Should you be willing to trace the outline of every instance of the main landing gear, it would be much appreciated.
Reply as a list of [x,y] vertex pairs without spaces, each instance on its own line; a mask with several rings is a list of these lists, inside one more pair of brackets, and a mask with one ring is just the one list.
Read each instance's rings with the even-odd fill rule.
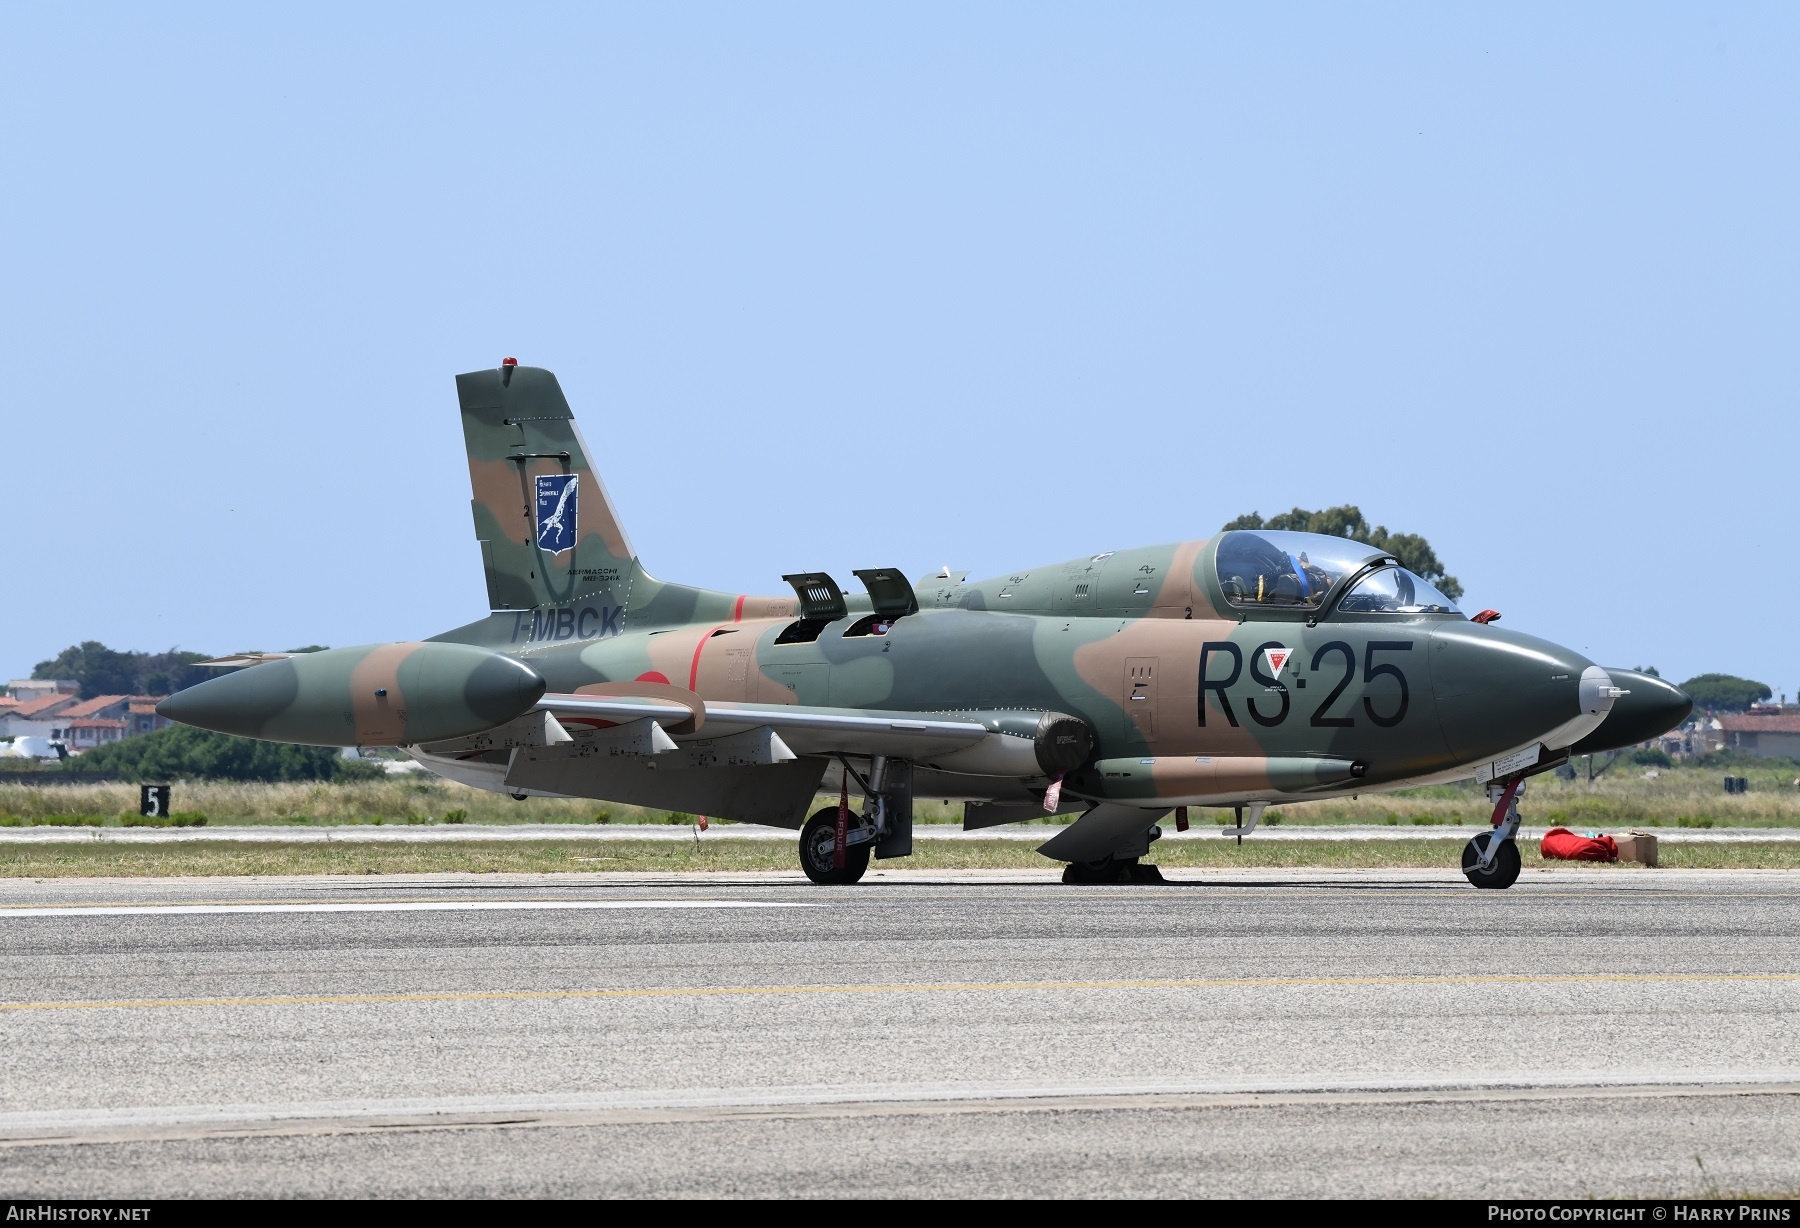
[[1156,864],[1142,862],[1136,857],[1121,857],[1109,856],[1095,861],[1069,863],[1064,870],[1062,883],[1074,885],[1153,884],[1166,882]]
[[[912,852],[912,812],[911,765],[907,761],[874,756],[866,778],[840,758],[845,775],[839,805],[816,812],[802,827],[798,854],[803,871],[812,882],[823,885],[846,885],[858,882],[866,872],[871,857],[884,858],[907,856]],[[850,812],[848,783],[853,776],[866,797],[861,815]]]
[[1524,788],[1523,778],[1516,778],[1502,788],[1497,782],[1489,784],[1489,796],[1495,803],[1493,831],[1477,835],[1466,845],[1462,855],[1462,871],[1474,887],[1485,889],[1505,889],[1514,884],[1522,871],[1522,859],[1515,838],[1521,822],[1517,801]]

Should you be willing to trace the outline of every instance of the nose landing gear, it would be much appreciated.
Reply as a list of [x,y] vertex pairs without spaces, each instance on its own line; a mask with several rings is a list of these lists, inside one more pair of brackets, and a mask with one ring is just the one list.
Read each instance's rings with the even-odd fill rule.
[[1479,834],[1466,845],[1462,855],[1462,869],[1472,886],[1483,889],[1506,889],[1515,883],[1522,869],[1522,860],[1515,838],[1522,820],[1517,805],[1524,784],[1522,776],[1500,788],[1497,782],[1489,786],[1490,799],[1495,802],[1492,832]]

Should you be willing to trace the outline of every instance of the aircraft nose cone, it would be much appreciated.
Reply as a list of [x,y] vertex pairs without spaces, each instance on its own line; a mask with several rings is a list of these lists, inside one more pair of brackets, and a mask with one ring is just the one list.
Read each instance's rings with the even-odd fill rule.
[[1470,763],[1548,738],[1555,742],[1557,732],[1583,717],[1585,675],[1593,663],[1568,649],[1537,638],[1471,622],[1449,624],[1433,635],[1430,666],[1440,722],[1450,751],[1459,762]]
[[1643,742],[1679,727],[1693,711],[1693,701],[1687,694],[1659,677],[1630,670],[1608,667],[1614,687],[1629,693],[1615,696],[1611,710],[1600,727],[1571,747],[1571,754],[1579,755],[1617,749]]

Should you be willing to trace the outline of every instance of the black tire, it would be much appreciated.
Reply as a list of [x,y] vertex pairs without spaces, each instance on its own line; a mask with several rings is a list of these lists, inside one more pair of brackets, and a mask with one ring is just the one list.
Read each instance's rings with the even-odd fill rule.
[[834,864],[838,812],[836,806],[816,812],[802,828],[799,844],[800,866],[811,881],[821,885],[847,885],[857,883],[867,870],[872,847],[869,842],[846,847],[844,865],[840,870]]
[[1465,847],[1462,857],[1462,870],[1473,886],[1483,889],[1507,889],[1515,883],[1522,871],[1522,857],[1514,840],[1506,840],[1498,852],[1493,863],[1485,873],[1476,869],[1479,859],[1493,837],[1493,832],[1484,832],[1473,838]]
[[1069,863],[1065,868],[1062,881],[1066,884],[1077,885],[1116,885],[1132,883],[1137,858],[1117,858],[1109,856],[1095,861]]

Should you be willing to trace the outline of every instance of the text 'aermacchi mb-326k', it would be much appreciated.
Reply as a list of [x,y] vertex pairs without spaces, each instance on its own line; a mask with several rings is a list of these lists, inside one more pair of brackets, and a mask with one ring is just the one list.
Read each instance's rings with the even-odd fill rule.
[[[789,574],[792,596],[744,596],[654,580],[629,544],[553,373],[510,361],[456,378],[491,613],[428,640],[223,662],[251,665],[171,696],[158,711],[185,724],[254,737],[320,745],[399,746],[439,775],[508,794],[594,798],[800,829],[799,862],[814,882],[856,882],[870,859],[910,854],[914,797],[964,801],[967,829],[1080,812],[1039,848],[1075,882],[1156,881],[1144,859],[1171,810],[1184,826],[1188,807],[1233,808],[1236,834],[1251,831],[1265,806],[1474,777],[1490,789],[1496,826],[1467,845],[1461,868],[1476,887],[1508,887],[1519,874],[1517,794],[1522,781],[1577,754],[1630,745],[1675,727],[1692,707],[1684,693],[1652,676],[1597,666],[1572,650],[1462,616],[1447,599],[1384,552],[1340,538],[1260,530],[1088,556],[975,582],[947,570],[911,582],[894,567],[855,571],[866,593],[847,595],[827,573]],[[858,806],[830,805],[807,817],[819,793],[860,798]]]

